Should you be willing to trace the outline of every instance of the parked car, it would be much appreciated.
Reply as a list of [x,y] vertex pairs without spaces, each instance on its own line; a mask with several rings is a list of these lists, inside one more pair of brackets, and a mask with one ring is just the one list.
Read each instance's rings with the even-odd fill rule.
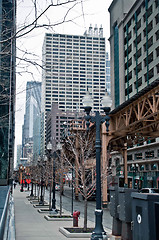
[[144,188],[139,191],[141,193],[155,193],[159,194],[159,189],[155,188]]

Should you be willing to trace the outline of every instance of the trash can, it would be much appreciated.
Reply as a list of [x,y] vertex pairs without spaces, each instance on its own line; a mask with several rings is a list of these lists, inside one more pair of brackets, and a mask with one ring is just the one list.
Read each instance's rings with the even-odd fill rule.
[[110,202],[109,206],[110,214],[113,218],[112,230],[112,234],[115,236],[120,236],[121,234],[121,224],[122,224],[120,220],[119,219],[119,215],[117,211],[118,201],[119,203],[118,195],[119,191],[117,186],[115,187],[110,187]]
[[122,223],[122,227],[121,232],[122,240],[132,240],[132,232],[131,228],[132,216],[132,201],[131,194],[132,192],[136,192],[138,191],[137,189],[125,188],[119,188],[119,205],[117,206],[117,210],[119,214],[119,219]]
[[158,240],[159,238],[159,227],[158,229],[159,223],[159,194],[132,193],[132,211],[133,235],[133,239],[136,240]]

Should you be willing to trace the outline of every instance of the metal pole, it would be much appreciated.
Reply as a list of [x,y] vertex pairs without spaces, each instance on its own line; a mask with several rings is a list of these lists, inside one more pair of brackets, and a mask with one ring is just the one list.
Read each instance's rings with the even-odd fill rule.
[[107,239],[107,237],[102,224],[102,218],[103,212],[101,208],[101,165],[100,161],[101,161],[100,157],[101,151],[100,132],[101,117],[99,113],[97,110],[95,118],[96,128],[96,140],[95,144],[96,152],[96,202],[95,219],[95,228],[92,234],[91,239],[91,240],[106,239]]
[[52,205],[52,210],[56,210],[56,205],[55,192],[55,183],[56,185],[55,180],[55,159],[53,159],[53,192]]
[[71,210],[73,216],[73,166],[72,168],[72,212]]
[[43,197],[43,178],[42,165],[41,168],[41,190],[40,203],[39,204],[43,205],[44,204]]
[[23,169],[22,172],[22,185],[21,190],[23,193]]
[[33,193],[33,178],[32,180],[31,187],[32,185],[31,189],[31,193],[30,196],[34,196]]

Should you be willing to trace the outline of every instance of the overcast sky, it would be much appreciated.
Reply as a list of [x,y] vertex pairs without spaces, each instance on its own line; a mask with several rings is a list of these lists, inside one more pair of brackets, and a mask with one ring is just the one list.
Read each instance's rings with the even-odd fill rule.
[[[106,39],[106,50],[109,51],[109,44],[108,40],[110,32],[109,31],[110,26],[108,9],[112,1],[112,0],[82,0],[75,6],[72,4],[63,6],[55,7],[51,7],[39,21],[39,24],[48,24],[49,22],[54,25],[62,21],[66,13],[68,13],[66,19],[67,23],[63,23],[52,27],[52,29],[43,28],[39,28],[35,30],[23,37],[17,39],[17,53],[18,57],[23,58],[27,57],[29,59],[41,63],[42,47],[45,32],[58,33],[62,33],[74,35],[82,35],[89,27],[91,23],[94,28],[96,23],[99,28],[102,23],[104,35]],[[25,89],[27,81],[41,81],[41,70],[34,67],[30,64],[27,64],[21,60],[17,59],[17,67],[16,100],[16,117],[15,122],[16,126],[15,133],[15,149],[17,144],[21,144],[22,134],[22,125],[24,120],[25,106]],[[18,0],[17,7],[17,31],[25,24],[26,26],[32,21],[35,14],[33,5],[32,0]],[[38,9],[39,13],[46,7],[51,0],[36,0],[38,5]],[[65,0],[55,0],[52,2],[65,2]],[[27,51],[27,55],[23,54]],[[16,158],[16,150],[15,152],[15,160]]]

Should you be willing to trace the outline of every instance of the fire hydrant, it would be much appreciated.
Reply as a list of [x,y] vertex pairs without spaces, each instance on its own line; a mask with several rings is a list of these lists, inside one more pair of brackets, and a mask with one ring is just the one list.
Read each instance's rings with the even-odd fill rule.
[[80,212],[75,210],[73,213],[73,227],[78,227],[78,218],[80,214]]

